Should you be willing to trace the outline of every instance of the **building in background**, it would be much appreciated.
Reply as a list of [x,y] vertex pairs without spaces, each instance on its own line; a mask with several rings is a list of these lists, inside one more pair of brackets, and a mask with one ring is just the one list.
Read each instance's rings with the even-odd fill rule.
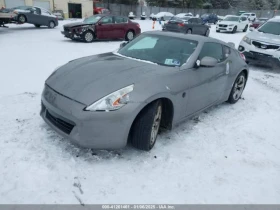
[[57,10],[62,10],[65,18],[82,18],[87,17],[93,15],[93,1],[91,0],[0,0],[0,7],[5,6],[3,7],[10,8],[18,6],[36,6],[44,8],[50,11]]

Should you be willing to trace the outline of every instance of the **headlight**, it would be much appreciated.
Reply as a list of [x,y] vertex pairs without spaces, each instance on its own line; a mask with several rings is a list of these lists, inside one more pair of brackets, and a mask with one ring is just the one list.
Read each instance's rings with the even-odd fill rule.
[[133,84],[128,86],[114,92],[102,98],[95,102],[91,105],[85,108],[86,111],[111,111],[119,109],[129,102],[130,101],[129,94],[129,93],[133,91],[134,87],[134,85]]
[[250,45],[251,45],[251,39],[246,36],[244,36],[243,41]]

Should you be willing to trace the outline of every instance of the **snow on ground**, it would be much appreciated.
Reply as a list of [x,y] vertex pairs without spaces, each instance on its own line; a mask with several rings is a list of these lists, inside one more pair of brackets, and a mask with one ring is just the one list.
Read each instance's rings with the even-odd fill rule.
[[[86,203],[220,203],[279,203],[280,197],[280,132],[279,128],[280,114],[280,75],[260,68],[251,69],[250,76],[243,98],[236,105],[222,104],[202,114],[199,121],[187,121],[172,131],[161,134],[154,149],[149,152],[138,151],[130,147],[117,151],[94,151],[77,148],[48,128],[39,115],[40,105],[40,96],[45,80],[57,66],[61,65],[74,58],[111,51],[119,47],[120,41],[95,42],[90,44],[74,42],[64,38],[60,33],[61,25],[71,21],[61,21],[59,27],[53,30],[43,28],[37,29],[31,25],[13,26],[9,29],[0,29],[0,73],[0,166],[0,203],[45,203],[64,203],[73,204],[81,202]],[[229,34],[217,34],[212,26],[211,36],[238,44],[245,33]],[[139,21],[143,31],[152,30],[152,21]],[[161,29],[157,23],[156,29]]]

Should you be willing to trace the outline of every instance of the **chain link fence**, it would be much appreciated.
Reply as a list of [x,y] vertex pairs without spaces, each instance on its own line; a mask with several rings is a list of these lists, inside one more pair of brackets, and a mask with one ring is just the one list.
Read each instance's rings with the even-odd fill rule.
[[[109,4],[109,8],[112,13],[112,14],[117,15],[128,16],[129,12],[132,12],[139,18],[144,11],[147,17],[149,17],[151,13],[156,14],[160,12],[169,12],[175,15],[181,13],[192,13],[193,15],[197,15],[197,13],[200,17],[202,14],[208,13],[212,13],[216,14],[220,16],[231,15],[235,15],[240,11],[243,9],[202,9],[182,8],[178,8],[160,7],[156,7],[142,6],[134,5],[114,4]],[[256,13],[257,17],[262,17],[271,18],[277,15],[280,15],[280,12],[272,10],[249,10],[251,11],[246,11],[249,12]]]

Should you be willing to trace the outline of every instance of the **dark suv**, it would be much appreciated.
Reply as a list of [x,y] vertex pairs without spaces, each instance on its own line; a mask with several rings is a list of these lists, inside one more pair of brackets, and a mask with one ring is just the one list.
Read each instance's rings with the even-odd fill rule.
[[215,14],[203,14],[201,17],[202,20],[204,24],[207,23],[212,23],[216,24],[218,21],[218,16]]

